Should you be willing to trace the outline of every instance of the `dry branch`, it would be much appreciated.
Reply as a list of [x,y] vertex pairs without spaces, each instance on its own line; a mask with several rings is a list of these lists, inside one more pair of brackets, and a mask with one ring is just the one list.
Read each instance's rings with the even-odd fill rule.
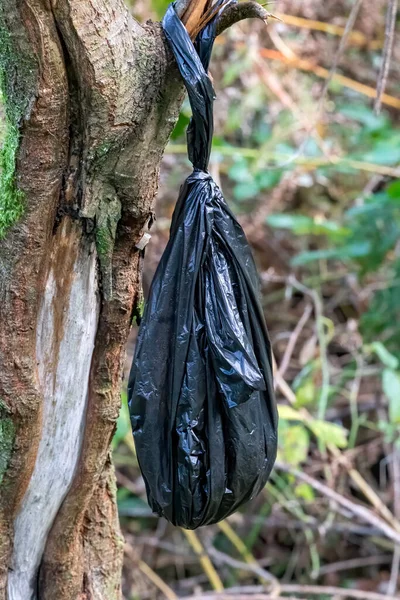
[[393,50],[395,29],[398,4],[398,0],[389,0],[386,19],[385,36],[385,40],[383,52],[382,63],[378,79],[375,106],[375,110],[378,114],[380,112],[389,72],[391,59]]
[[340,506],[350,511],[355,516],[375,527],[381,531],[384,535],[396,543],[400,543],[400,533],[375,514],[369,509],[350,500],[338,493],[316,479],[285,464],[277,462],[275,466],[279,470],[289,473],[308,484],[314,489],[329,499],[335,502]]
[[256,2],[240,2],[242,3],[233,4],[227,7],[222,14],[218,22],[217,29],[217,35],[219,35],[228,28],[239,21],[251,18],[258,18],[266,23],[269,18],[273,18],[272,14],[265,10],[265,8]]

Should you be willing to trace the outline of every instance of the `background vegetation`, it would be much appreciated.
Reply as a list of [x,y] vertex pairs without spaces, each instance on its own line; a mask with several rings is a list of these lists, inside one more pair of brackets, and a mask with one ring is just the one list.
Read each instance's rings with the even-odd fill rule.
[[[308,599],[397,597],[400,548],[400,307],[400,123],[400,47],[396,44],[381,114],[374,113],[373,99],[382,59],[386,3],[327,2],[281,0],[267,7],[284,21],[271,21],[267,29],[259,22],[242,23],[217,40],[211,70],[217,93],[215,108],[216,131],[211,169],[242,223],[253,248],[262,279],[263,301],[277,365],[276,382],[280,414],[278,465],[263,494],[224,523],[188,534],[152,516],[147,506],[124,406],[114,442],[114,458],[118,472],[120,514],[127,545],[124,587],[127,599],[177,598],[229,588],[224,597],[294,596]],[[184,133],[191,112],[186,102],[164,160],[153,237],[145,257],[145,293],[168,236],[168,227],[180,183],[189,171]],[[138,18],[161,17],[166,6],[165,0],[153,0],[151,10],[146,2],[134,8]],[[351,33],[344,28],[359,9]],[[127,361],[128,370],[135,339],[131,340]]]
[[[210,169],[244,227],[254,251],[262,281],[263,303],[276,361],[276,390],[280,413],[278,462],[269,484],[258,498],[221,524],[190,533],[176,528],[153,516],[147,504],[130,431],[125,395],[114,443],[114,461],[117,469],[119,510],[126,543],[124,593],[126,600],[191,597],[203,598],[251,598],[294,597],[304,599],[359,598],[374,600],[399,597],[400,531],[400,44],[395,44],[388,81],[379,114],[374,111],[373,100],[382,61],[387,1],[339,0],[335,2],[280,0],[267,7],[283,21],[271,21],[267,29],[259,22],[241,23],[217,40],[211,70],[217,94],[215,109],[216,132]],[[165,156],[153,235],[145,259],[144,294],[166,243],[170,219],[181,183],[191,168],[186,158],[185,129],[191,113],[186,101]],[[168,3],[164,0],[140,1],[132,9],[138,19],[161,18]],[[134,326],[128,348],[126,370],[128,375],[137,330]]]

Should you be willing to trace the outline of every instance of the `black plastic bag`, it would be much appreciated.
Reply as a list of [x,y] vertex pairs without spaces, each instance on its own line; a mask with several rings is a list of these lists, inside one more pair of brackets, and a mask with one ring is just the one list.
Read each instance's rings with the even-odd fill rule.
[[220,190],[207,171],[212,139],[214,90],[207,73],[218,15],[202,31],[193,45],[172,4],[163,21],[164,30],[175,56],[188,92],[193,114],[188,130],[189,157],[195,168],[182,187],[172,220],[170,238],[153,280],[140,329],[129,381],[128,391],[131,419],[139,463],[145,481],[149,504],[154,511],[176,525],[191,529],[222,520],[263,489],[275,461],[277,438],[277,416],[273,392],[270,344],[259,299],[258,277],[251,252],[242,229],[225,202]]

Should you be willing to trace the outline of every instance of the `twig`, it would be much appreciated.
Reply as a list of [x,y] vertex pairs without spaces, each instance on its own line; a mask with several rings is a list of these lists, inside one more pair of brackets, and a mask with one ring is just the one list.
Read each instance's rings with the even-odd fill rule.
[[[276,596],[272,596],[269,594],[246,594],[242,592],[231,594],[222,593],[224,594],[200,594],[196,596],[190,596],[189,598],[185,598],[185,600],[276,600]],[[285,596],[285,600],[309,600],[306,598],[299,598],[299,596],[293,597],[295,596]],[[386,598],[386,596],[381,596],[381,598]]]
[[278,462],[274,466],[278,469],[291,474],[297,478],[305,482],[325,496],[351,512],[354,515],[377,528],[387,537],[396,543],[400,543],[400,533],[367,508],[351,501],[322,483],[306,474],[299,471],[283,463]]
[[142,573],[161,591],[168,600],[179,600],[178,596],[175,593],[151,568],[143,560],[139,559],[136,552],[132,546],[126,541],[124,548],[125,555],[129,557],[139,568]]
[[387,590],[388,594],[395,594],[397,590],[398,584],[399,573],[400,559],[400,545],[396,543],[394,550],[390,578]]
[[[282,20],[285,25],[293,26],[305,29],[319,31],[332,35],[338,36],[340,37],[344,35],[346,30],[344,27],[338,26],[333,24],[287,14],[277,13],[277,16]],[[367,46],[368,48],[375,49],[383,47],[382,41],[378,40],[371,40],[360,31],[352,31],[348,37],[348,41],[353,44],[359,46]]]
[[[222,9],[224,5],[214,7],[209,0],[177,0],[176,5],[176,9],[177,13],[186,27],[192,39],[195,39],[200,30]],[[249,18],[258,18],[265,22],[270,18],[276,18],[257,2],[249,1],[239,3],[235,2],[226,7],[222,12],[217,24],[217,35],[219,35],[228,28],[239,21]]]
[[223,520],[217,524],[218,528],[222,531],[227,538],[241,555],[247,564],[254,564],[256,561],[254,557],[248,549],[244,542],[242,540],[231,527],[227,520]]
[[[185,600],[276,600],[276,597],[264,592],[262,586],[239,586],[241,587],[230,588],[223,592],[216,594],[212,592],[208,592],[202,593],[185,598]],[[307,600],[306,598],[287,596],[285,596],[285,600]]]
[[282,593],[297,593],[311,595],[330,595],[336,597],[357,599],[364,600],[399,600],[395,597],[373,592],[369,592],[362,590],[348,589],[330,586],[318,586],[304,585],[286,584],[282,586]]
[[327,351],[327,342],[324,327],[324,320],[322,300],[316,290],[313,290],[303,285],[293,276],[289,276],[288,283],[296,289],[312,299],[314,305],[316,321],[316,331],[318,339],[321,362],[322,380],[320,395],[318,402],[318,417],[321,421],[324,419],[328,403],[328,399],[330,383],[330,375]]
[[[358,471],[350,466],[346,458],[336,446],[329,444],[328,449],[333,455],[346,469],[350,477],[369,501],[372,505],[391,526],[396,533],[400,535],[400,522],[385,505],[377,494],[373,489],[365,480]],[[296,398],[290,387],[280,377],[277,382],[285,396],[291,404],[295,404]],[[289,284],[293,283],[293,277],[286,278],[278,276],[274,276],[268,275],[268,280]],[[306,409],[302,409],[302,412],[312,419],[312,417]]]
[[286,382],[281,375],[278,369],[275,358],[273,355],[273,372],[275,387],[279,389],[282,394],[288,401],[292,405],[296,403],[296,396],[292,389]]
[[354,352],[354,356],[357,366],[355,376],[350,389],[349,400],[351,416],[351,427],[349,435],[349,440],[348,444],[349,448],[354,448],[356,443],[357,436],[360,424],[359,419],[358,397],[363,375],[363,362],[362,355]]
[[[358,487],[364,495],[371,503],[374,507],[400,536],[400,523],[382,501],[378,495],[373,489],[365,480],[357,470],[353,468],[349,468],[345,463],[343,463],[353,481]],[[330,451],[340,462],[341,456],[340,451],[335,447],[330,447]]]
[[182,529],[190,545],[198,557],[203,569],[207,576],[209,580],[211,585],[215,591],[220,591],[224,590],[223,584],[209,557],[205,552],[203,547],[198,537],[194,531],[190,530]]
[[312,312],[312,308],[311,304],[307,304],[305,309],[301,318],[297,324],[291,335],[283,357],[280,365],[278,371],[279,375],[283,378],[290,363],[291,358],[296,345],[298,339]]
[[223,11],[218,21],[217,28],[217,35],[219,35],[228,28],[239,21],[250,18],[258,18],[266,23],[269,18],[273,18],[275,17],[262,6],[256,2],[249,1],[247,2],[233,3]]
[[376,556],[369,556],[346,560],[328,564],[320,568],[318,574],[317,572],[314,577],[318,577],[342,571],[351,570],[371,566],[382,565],[390,563],[393,555],[387,554],[386,555]]
[[186,546],[180,545],[178,548],[176,544],[162,540],[155,536],[151,537],[143,535],[144,536],[136,536],[135,541],[138,545],[142,544],[153,548],[162,549],[166,550],[169,554],[174,554],[180,557],[184,556],[184,557],[191,562],[195,561],[198,562],[198,557],[194,553],[190,552]]
[[380,113],[383,97],[387,82],[394,43],[394,36],[398,4],[398,0],[388,0],[388,7],[386,19],[385,36],[385,42],[383,52],[382,63],[378,79],[375,104],[374,106],[376,114]]
[[[265,161],[286,161],[286,164],[295,164],[309,168],[313,168],[341,166],[346,166],[353,169],[373,173],[379,173],[386,176],[398,178],[400,175],[400,168],[386,167],[388,166],[353,160],[336,156],[309,158],[308,157],[287,155],[274,152],[264,152],[260,158],[260,148],[241,148],[233,146],[222,146],[214,149],[219,155],[230,157],[239,155],[245,157],[258,159],[262,158]],[[166,149],[166,154],[187,154],[187,146],[184,144],[169,144]],[[282,169],[282,162],[278,164],[270,165],[269,168],[274,169]],[[397,106],[400,108],[400,99]]]
[[[278,60],[296,68],[313,73],[318,77],[326,79],[330,76],[329,70],[309,60],[299,58],[291,60],[285,57],[282,53],[272,49],[264,48],[260,48],[260,54],[264,57],[274,60]],[[333,82],[353,90],[372,99],[376,99],[376,89],[370,86],[363,84],[341,74],[335,73],[332,79]],[[398,109],[400,109],[400,99],[385,93],[382,93],[382,104]]]
[[[400,519],[400,451],[397,446],[393,444],[392,462],[391,469],[393,484],[393,490],[394,504],[393,511],[396,518]],[[398,582],[400,567],[400,545],[397,544],[394,549],[390,578],[387,591],[388,594],[395,594],[398,588]]]
[[[395,597],[373,592],[329,586],[321,586],[282,584],[280,598],[287,600],[303,600],[299,597],[293,598],[292,596],[288,597],[287,594],[300,594],[310,600],[310,596],[328,595],[338,598],[342,598],[366,600],[399,600]],[[185,600],[272,600],[273,596],[263,593],[262,587],[258,586],[245,586],[234,588],[228,588],[223,592],[218,594],[211,592],[192,596]]]
[[355,23],[357,17],[362,4],[363,0],[357,0],[352,8],[349,16],[337,51],[332,64],[319,100],[319,110],[321,107],[324,99],[342,58]]
[[297,56],[295,52],[288,46],[280,36],[278,32],[275,28],[271,28],[267,31],[271,40],[275,46],[287,59],[292,60],[296,60]]
[[280,591],[280,584],[276,577],[275,577],[267,571],[255,563],[247,563],[233,558],[226,554],[215,549],[215,548],[211,546],[206,549],[211,557],[212,556],[216,563],[225,564],[237,569],[248,571],[255,574],[261,580],[262,584],[267,582],[269,586],[268,590],[271,596],[275,598],[279,597]]
[[[218,523],[217,526],[243,558],[243,559],[248,565],[259,566],[256,560],[245,544],[230,525],[227,520],[225,520]],[[264,583],[266,577],[262,576],[260,583]]]

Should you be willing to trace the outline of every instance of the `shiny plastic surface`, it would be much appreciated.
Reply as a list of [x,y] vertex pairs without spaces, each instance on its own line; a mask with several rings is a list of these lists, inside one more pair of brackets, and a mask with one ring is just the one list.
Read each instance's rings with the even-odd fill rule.
[[242,229],[224,200],[220,190],[206,170],[211,149],[213,88],[207,73],[218,15],[199,35],[194,46],[171,4],[163,21],[163,26],[188,90],[193,116],[188,132],[189,156],[195,168],[182,187],[172,220],[170,238],[153,280],[140,329],[128,387],[130,414],[139,463],[146,485],[149,504],[154,511],[176,525],[191,529],[223,519],[261,491],[267,480],[275,460],[277,439],[277,416],[273,392],[270,344],[259,299],[258,277],[251,252]]

